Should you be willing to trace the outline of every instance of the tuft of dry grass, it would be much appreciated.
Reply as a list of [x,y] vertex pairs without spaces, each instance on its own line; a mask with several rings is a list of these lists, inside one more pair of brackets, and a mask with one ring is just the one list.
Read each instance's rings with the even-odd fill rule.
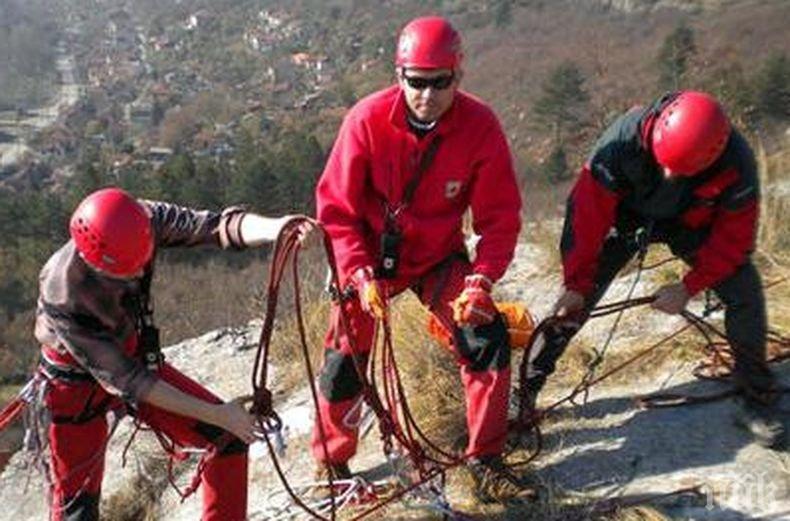
[[[278,319],[272,339],[270,359],[276,373],[276,391],[287,396],[292,392],[303,387],[308,380],[297,322],[297,318],[292,314],[281,314],[282,318]],[[328,320],[331,304],[327,297],[303,303],[302,314],[309,353],[309,359],[315,376],[321,365],[323,358],[324,335],[328,326]]]
[[769,253],[782,253],[787,254],[790,250],[790,234],[788,230],[787,223],[790,218],[790,194],[788,190],[790,186],[790,147],[781,150],[772,155],[768,155],[762,143],[758,142],[757,151],[757,158],[762,190],[761,212],[758,239],[758,247],[763,251]]
[[786,335],[790,335],[790,256],[780,264],[767,265],[761,269],[764,284],[783,279],[784,282],[771,287],[766,290],[767,309],[770,326],[782,332]]
[[138,471],[134,478],[113,494],[102,500],[102,518],[106,521],[156,521],[158,517],[158,508],[159,500],[168,484],[167,468],[168,464],[168,456],[160,449],[158,453],[154,451],[142,455],[138,461]]
[[414,295],[408,293],[398,298],[392,314],[392,332],[396,359],[403,381],[412,413],[427,436],[442,449],[464,450],[465,442],[465,401],[457,365],[453,355],[428,336],[426,325],[428,320],[428,313]]
[[645,506],[638,506],[621,511],[611,518],[611,521],[671,521],[671,519],[653,508]]
[[159,262],[152,286],[157,325],[161,328],[163,345],[168,345],[187,339],[199,336],[213,329],[244,324],[251,319],[262,315],[262,309],[259,305],[260,295],[267,279],[268,263],[260,260],[254,260],[243,266],[231,266],[217,260],[211,260],[204,263],[186,267],[177,263]]
[[20,385],[0,385],[0,408],[11,401],[17,394],[20,390],[22,386]]

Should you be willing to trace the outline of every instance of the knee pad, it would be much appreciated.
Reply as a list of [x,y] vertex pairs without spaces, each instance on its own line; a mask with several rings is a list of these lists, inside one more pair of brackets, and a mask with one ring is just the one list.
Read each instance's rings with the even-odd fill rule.
[[[319,376],[319,388],[322,394],[328,401],[333,402],[343,401],[357,396],[362,391],[362,382],[356,369],[352,355],[343,355],[340,351],[333,349],[326,349],[324,363]],[[362,357],[362,367],[366,366],[367,357]]]
[[468,363],[471,371],[500,370],[509,367],[511,350],[509,343],[507,327],[501,315],[497,315],[494,321],[489,324],[473,327],[455,327],[453,334],[457,351],[463,360]]

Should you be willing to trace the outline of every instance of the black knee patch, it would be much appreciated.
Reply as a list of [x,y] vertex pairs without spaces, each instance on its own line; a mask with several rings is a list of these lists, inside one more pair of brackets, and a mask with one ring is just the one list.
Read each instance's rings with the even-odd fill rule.
[[230,442],[218,451],[218,455],[222,455],[241,454],[246,453],[248,449],[248,445],[238,438],[234,436]]
[[[356,370],[353,357],[349,355],[345,355],[335,349],[326,349],[324,363],[319,378],[319,387],[323,396],[331,402],[343,401],[358,396],[362,389],[362,383]],[[361,357],[362,363],[365,368],[367,357]]]
[[473,371],[499,370],[509,367],[511,350],[509,344],[507,328],[501,315],[498,315],[492,323],[474,327],[454,327],[453,332],[455,344],[460,355],[465,361],[469,362],[469,367]]
[[[221,438],[227,431],[217,426],[202,422],[198,422],[194,430],[211,443],[215,445],[220,442]],[[247,444],[235,436],[231,436],[230,441],[220,448],[217,454],[221,455],[225,455],[246,453],[248,448]]]
[[99,495],[82,493],[74,497],[66,498],[62,506],[65,521],[99,521]]

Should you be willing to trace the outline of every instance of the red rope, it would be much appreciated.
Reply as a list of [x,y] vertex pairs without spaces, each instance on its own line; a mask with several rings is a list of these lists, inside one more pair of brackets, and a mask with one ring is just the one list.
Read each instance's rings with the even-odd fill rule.
[[[397,366],[388,321],[383,321],[380,328],[384,331],[380,349],[375,338],[369,354],[370,379],[367,368],[361,363],[365,358],[356,345],[351,344],[352,359],[363,389],[362,395],[377,417],[385,450],[389,454],[393,449],[393,438],[404,448],[419,476],[417,480],[359,514],[352,519],[362,519],[436,478],[444,479],[444,472],[450,467],[462,464],[465,459],[445,452],[427,438],[414,419],[408,404]],[[270,268],[265,315],[254,363],[252,380],[254,405],[251,412],[258,417],[259,424],[267,434],[264,438],[276,472],[285,489],[296,505],[315,518],[323,520],[328,519],[305,504],[288,482],[269,434],[273,428],[279,428],[281,423],[271,406],[271,393],[267,388],[268,359],[281,281],[290,258],[294,285],[294,303],[302,350],[311,394],[315,405],[323,450],[327,452],[326,435],[323,431],[317,392],[302,315],[298,270],[299,228],[305,222],[317,227],[317,222],[305,217],[297,217],[286,224],[276,242]],[[331,240],[324,233],[324,246],[334,288],[340,288]],[[349,319],[342,301],[338,305],[338,326],[341,331],[349,331]],[[330,473],[329,484],[331,495],[330,520],[336,517],[335,487]],[[384,398],[379,395],[375,379],[377,354]],[[438,456],[428,454],[423,445]]]
[[[377,417],[385,453],[391,455],[394,440],[404,449],[419,477],[409,485],[352,518],[356,520],[364,518],[438,477],[444,481],[446,471],[465,462],[469,458],[447,452],[431,441],[419,426],[410,409],[394,352],[390,327],[386,319],[380,322],[368,355],[364,357],[354,344],[350,345],[355,369],[362,384],[362,395]],[[328,520],[301,500],[290,485],[283,471],[269,433],[281,427],[281,422],[272,407],[271,393],[267,388],[268,357],[281,281],[290,257],[294,289],[294,303],[306,373],[315,407],[323,450],[327,453],[326,434],[323,430],[314,373],[311,362],[302,315],[298,270],[299,228],[304,223],[320,226],[314,220],[304,217],[292,219],[282,230],[276,244],[270,268],[265,316],[254,364],[252,380],[254,399],[252,411],[258,417],[259,425],[266,434],[265,441],[277,474],[294,503],[317,519]],[[539,425],[543,415],[638,361],[692,327],[696,327],[707,338],[709,347],[713,345],[712,337],[723,334],[699,317],[692,318],[684,313],[689,323],[597,377],[585,379],[567,396],[539,412],[527,410],[526,374],[530,351],[538,337],[547,329],[563,322],[555,318],[547,318],[537,326],[524,352],[519,369],[519,416],[510,424],[517,433],[535,435],[536,445],[532,452],[522,461],[507,464],[512,469],[528,464],[538,456],[543,445]],[[595,307],[586,318],[595,318],[651,303],[655,297],[642,297]],[[324,246],[334,288],[340,288],[331,240],[324,233]],[[339,337],[351,328],[342,297],[337,304]],[[335,488],[330,472],[329,483],[331,494],[330,520],[336,517]],[[785,338],[771,331],[768,340],[786,342]],[[377,383],[377,368],[381,379]]]
[[18,396],[8,404],[0,413],[0,432],[1,432],[18,419],[26,408],[27,404],[21,397]]

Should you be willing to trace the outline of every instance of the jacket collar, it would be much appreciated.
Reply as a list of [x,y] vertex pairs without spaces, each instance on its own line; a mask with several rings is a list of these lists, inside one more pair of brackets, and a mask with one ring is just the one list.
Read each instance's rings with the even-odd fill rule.
[[[397,128],[405,132],[411,133],[407,120],[408,109],[403,91],[398,85],[393,86],[396,92],[389,115],[390,122]],[[455,128],[458,119],[457,115],[458,111],[459,98],[462,94],[461,90],[456,90],[451,106],[440,118],[436,128],[431,134],[445,136]]]

